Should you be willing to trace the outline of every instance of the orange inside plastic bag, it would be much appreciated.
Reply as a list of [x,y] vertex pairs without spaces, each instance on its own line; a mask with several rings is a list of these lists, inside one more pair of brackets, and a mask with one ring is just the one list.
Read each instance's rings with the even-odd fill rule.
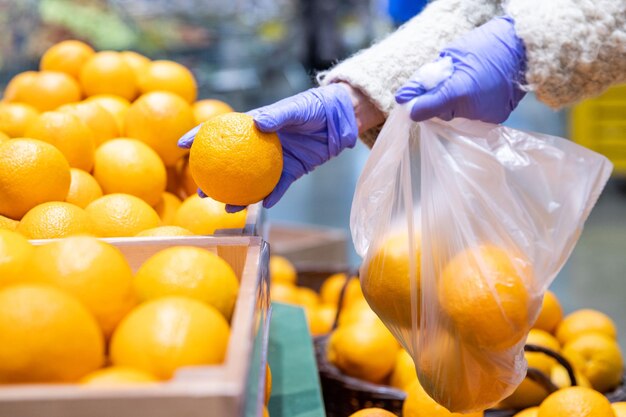
[[368,303],[413,357],[421,385],[432,398],[452,412],[470,412],[489,408],[510,395],[524,378],[527,369],[522,347],[540,308],[543,294],[571,253],[589,213],[609,177],[612,167],[607,158],[561,138],[467,120],[412,122],[401,107],[392,112],[375,145],[358,184],[352,207],[351,226],[355,247],[364,260],[361,270],[361,284]]

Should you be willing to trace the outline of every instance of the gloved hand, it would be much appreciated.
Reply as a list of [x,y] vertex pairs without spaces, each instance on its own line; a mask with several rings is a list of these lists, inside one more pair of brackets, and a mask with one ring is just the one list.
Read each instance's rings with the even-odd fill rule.
[[[283,170],[279,181],[275,188],[263,201],[263,206],[269,208],[275,205],[294,181],[340,153],[344,148],[351,148],[355,145],[358,132],[357,124],[351,98],[346,88],[338,84],[332,84],[327,86],[311,89],[267,106],[253,110],[248,113],[253,116],[257,128],[264,132],[277,132],[283,149]],[[186,133],[177,144],[183,148],[190,148],[199,126]],[[232,213],[239,211],[246,207],[226,205],[226,211]],[[200,197],[205,195],[199,190]]]
[[461,38],[456,40],[441,51],[440,58],[451,57],[453,65],[453,72],[449,77],[430,91],[423,84],[414,78],[396,92],[396,101],[402,104],[412,100],[410,115],[414,121],[422,121],[435,117],[445,120],[450,120],[459,117],[493,123],[504,122],[526,93],[519,87],[524,81],[524,74],[526,61],[524,43],[516,36],[513,21],[510,17],[498,17],[471,31]]

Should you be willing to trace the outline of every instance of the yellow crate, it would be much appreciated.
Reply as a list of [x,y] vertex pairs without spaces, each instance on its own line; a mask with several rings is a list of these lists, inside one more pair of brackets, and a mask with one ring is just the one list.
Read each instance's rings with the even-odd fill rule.
[[613,87],[597,98],[585,100],[573,108],[570,119],[570,132],[572,140],[584,146],[602,154],[609,158],[614,165],[614,173],[622,176],[626,175],[626,84]]

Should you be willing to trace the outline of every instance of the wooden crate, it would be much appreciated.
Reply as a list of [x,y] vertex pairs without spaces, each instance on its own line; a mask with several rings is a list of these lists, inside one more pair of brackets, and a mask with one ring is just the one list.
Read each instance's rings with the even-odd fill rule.
[[[231,334],[225,361],[222,365],[183,368],[178,371],[173,380],[158,385],[116,388],[86,388],[71,384],[7,386],[0,388],[0,417],[160,417],[260,417],[262,413],[269,320],[268,262],[269,252],[268,245],[258,237],[197,237],[171,238],[136,238],[104,239],[121,249],[134,271],[149,257],[160,250],[173,246],[187,245],[205,248],[219,255],[231,265],[240,280],[240,289],[231,323]],[[46,241],[33,241],[35,245]]]

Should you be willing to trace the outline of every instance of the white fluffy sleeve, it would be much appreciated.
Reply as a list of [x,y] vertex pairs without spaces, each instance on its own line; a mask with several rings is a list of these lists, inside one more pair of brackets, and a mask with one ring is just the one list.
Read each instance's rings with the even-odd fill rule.
[[580,99],[600,93],[612,84],[626,81],[626,0],[510,0],[505,10],[515,19],[516,32],[525,44],[528,62],[526,81],[530,90],[535,91],[540,100],[555,108],[570,104]]
[[[389,36],[369,48],[359,52],[350,58],[340,63],[329,71],[318,74],[318,80],[321,85],[339,81],[343,81],[360,90],[387,116],[394,104],[394,92],[405,83],[420,66],[435,59],[440,49],[455,38],[484,23],[496,15],[502,13],[499,0],[437,0],[428,5],[426,9]],[[360,136],[367,145],[372,146],[380,128],[374,128]],[[549,3],[554,0],[542,0]]]

